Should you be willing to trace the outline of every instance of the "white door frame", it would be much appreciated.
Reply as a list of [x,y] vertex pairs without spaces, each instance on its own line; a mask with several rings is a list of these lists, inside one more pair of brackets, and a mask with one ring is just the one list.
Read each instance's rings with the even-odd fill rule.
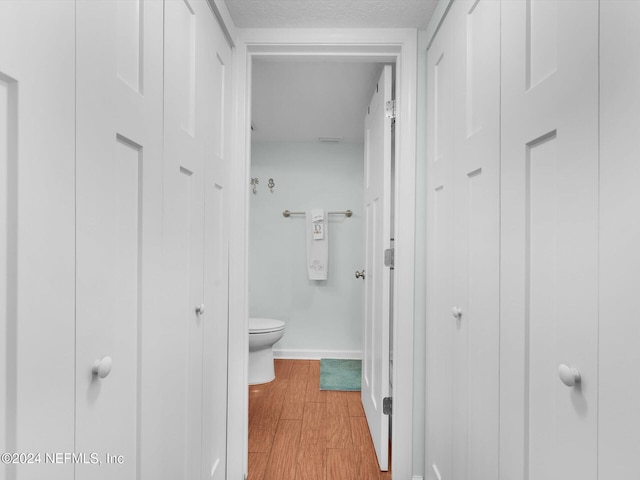
[[235,116],[234,160],[231,165],[232,204],[230,248],[231,261],[230,280],[229,379],[228,479],[241,479],[247,471],[248,399],[247,376],[248,335],[248,272],[249,194],[251,143],[250,131],[251,87],[251,68],[254,57],[268,57],[387,62],[396,63],[396,102],[397,106],[395,159],[395,212],[394,219],[395,259],[393,313],[393,419],[392,426],[393,448],[393,477],[398,480],[412,478],[413,430],[413,345],[414,311],[415,203],[417,77],[417,30],[410,29],[238,29],[234,62]]

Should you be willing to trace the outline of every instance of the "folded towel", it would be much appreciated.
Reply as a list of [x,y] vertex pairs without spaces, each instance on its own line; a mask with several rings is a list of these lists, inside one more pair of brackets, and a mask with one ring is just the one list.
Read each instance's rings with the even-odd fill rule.
[[[327,280],[328,276],[328,222],[325,221],[324,211],[320,209],[315,211],[315,209],[306,213],[306,219],[307,259],[308,275],[310,280]],[[318,233],[321,233],[321,238],[315,238]],[[320,227],[317,233],[316,227]],[[316,220],[314,222],[314,213]]]

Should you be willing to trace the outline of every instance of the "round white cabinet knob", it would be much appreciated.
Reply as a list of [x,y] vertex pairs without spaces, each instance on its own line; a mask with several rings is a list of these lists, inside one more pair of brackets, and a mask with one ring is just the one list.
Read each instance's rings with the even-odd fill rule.
[[460,319],[462,315],[462,309],[458,307],[454,306],[452,309],[452,314],[456,319]]
[[92,373],[100,378],[105,378],[110,372],[112,368],[112,364],[113,362],[111,356],[106,356],[101,360],[96,360],[92,369]]
[[195,309],[196,314],[201,315],[203,315],[205,311],[205,305],[203,304],[199,304],[201,305],[197,305]]
[[559,377],[564,384],[569,387],[572,387],[581,382],[581,375],[577,368],[570,367],[564,364],[560,364],[558,368]]

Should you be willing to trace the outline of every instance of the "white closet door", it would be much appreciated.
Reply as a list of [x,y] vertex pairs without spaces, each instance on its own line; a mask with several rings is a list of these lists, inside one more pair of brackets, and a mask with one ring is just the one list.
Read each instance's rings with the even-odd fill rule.
[[62,0],[54,2],[27,2],[20,0],[0,1],[0,452],[41,453],[40,464],[0,465],[0,477],[21,480],[46,478],[51,480],[66,479],[73,477],[73,465],[45,463],[45,452],[74,452],[74,223],[75,113],[74,2]]
[[[172,436],[171,447],[176,453],[169,466],[174,478],[200,479],[202,455],[202,372],[203,324],[206,313],[203,296],[204,194],[204,171],[202,126],[196,113],[201,101],[200,63],[205,54],[199,40],[202,33],[200,17],[200,0],[166,0],[165,6],[165,228],[168,269],[168,295],[171,303],[166,320],[165,332],[173,338],[170,374],[167,378],[168,393],[174,402],[173,417],[167,420],[167,427]],[[198,312],[199,305],[204,305],[205,315]]]
[[[598,293],[598,2],[594,0],[532,0],[502,2],[502,31],[501,276],[500,383],[501,387],[500,478],[538,480],[595,479],[597,475],[597,408],[598,368],[597,361]],[[566,386],[558,376],[560,366],[578,369],[583,380],[573,386]]]
[[600,53],[601,157],[600,176],[601,180],[600,223],[600,306],[599,417],[598,468],[600,479],[617,478],[633,478],[638,476],[637,454],[640,449],[640,410],[640,385],[636,373],[640,365],[640,305],[637,300],[640,271],[640,223],[638,217],[640,202],[640,148],[638,144],[638,130],[640,123],[640,96],[638,90],[638,79],[640,75],[640,36],[637,31],[640,20],[640,2],[605,0],[600,2]]
[[455,117],[453,176],[453,264],[453,292],[447,320],[454,330],[453,363],[453,477],[457,480],[494,480],[498,478],[499,426],[499,269],[500,222],[500,2],[493,0],[464,0],[455,3],[449,15],[455,24],[454,93]]
[[[95,452],[102,466],[81,462],[76,467],[76,479],[138,478],[146,466],[159,462],[155,443],[160,441],[157,429],[152,435],[146,428],[156,428],[161,418],[148,418],[157,399],[145,373],[158,367],[147,350],[147,333],[155,329],[159,310],[158,281],[155,269],[159,259],[159,249],[162,184],[162,3],[152,0],[95,1],[77,2],[77,157],[76,196],[77,200],[76,335],[76,452]],[[91,373],[95,361],[103,361],[101,375]]]
[[454,22],[446,19],[428,51],[428,106],[428,145],[427,202],[428,244],[427,257],[429,264],[427,276],[426,375],[426,479],[453,478],[452,456],[453,452],[453,357],[455,321],[452,317],[453,295],[453,219],[454,125]]
[[205,182],[204,259],[204,302],[207,308],[203,328],[204,339],[203,360],[203,440],[202,477],[222,480],[226,478],[228,335],[229,307],[229,216],[230,212],[228,175],[230,158],[228,140],[231,122],[232,55],[231,50],[214,16],[204,16],[206,23],[205,42],[208,49],[206,62],[202,65],[204,84],[209,91],[204,98],[207,103],[203,104],[203,124],[205,160],[204,174]]
[[206,0],[166,0],[165,16],[165,225],[168,290],[166,294],[172,302],[165,318],[165,333],[174,339],[171,355],[171,371],[167,381],[167,392],[174,401],[174,416],[167,420],[172,433],[171,448],[175,453],[170,463],[174,478],[225,478],[226,434],[228,292],[228,229],[226,164],[228,160],[223,139],[226,125],[230,68],[230,51]]
[[429,119],[430,153],[428,182],[430,237],[428,254],[429,276],[428,286],[427,363],[427,478],[494,479],[498,477],[499,380],[499,203],[500,9],[499,2],[487,0],[475,1],[454,2],[428,54],[430,115]]

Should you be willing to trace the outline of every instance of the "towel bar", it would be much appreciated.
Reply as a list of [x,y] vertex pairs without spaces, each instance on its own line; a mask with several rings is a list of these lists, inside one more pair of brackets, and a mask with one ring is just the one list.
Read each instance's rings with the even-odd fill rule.
[[[347,211],[329,211],[328,214],[340,215],[344,215],[347,217],[351,217],[354,213],[350,210],[345,210]],[[293,212],[288,210],[284,210],[282,214],[283,214],[283,216],[288,218],[292,215],[305,215],[305,212]]]

